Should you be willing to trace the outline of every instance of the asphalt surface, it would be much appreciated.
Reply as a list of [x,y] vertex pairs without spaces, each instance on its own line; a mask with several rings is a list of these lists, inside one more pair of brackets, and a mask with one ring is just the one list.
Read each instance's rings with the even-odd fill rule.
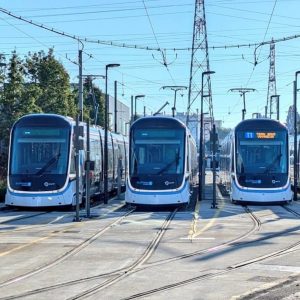
[[176,299],[300,299],[300,235],[300,205],[298,201],[287,206],[275,205],[234,205],[217,190],[217,208],[212,208],[212,193],[211,174],[207,172],[204,200],[198,202],[195,194],[189,206],[182,208],[167,207],[161,208],[124,206],[124,195],[111,199],[107,205],[101,204],[91,209],[92,219],[85,218],[85,211],[80,211],[81,222],[73,222],[75,212],[61,211],[0,210],[0,255],[1,259],[0,286],[0,299]]

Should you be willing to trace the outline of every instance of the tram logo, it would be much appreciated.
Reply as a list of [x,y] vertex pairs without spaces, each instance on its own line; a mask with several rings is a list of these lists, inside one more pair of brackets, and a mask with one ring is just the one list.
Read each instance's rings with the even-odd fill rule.
[[176,182],[173,182],[165,181],[165,185],[168,186],[175,183]]
[[44,186],[46,187],[55,185],[55,183],[44,182]]
[[279,183],[280,183],[280,180],[272,180],[272,184]]

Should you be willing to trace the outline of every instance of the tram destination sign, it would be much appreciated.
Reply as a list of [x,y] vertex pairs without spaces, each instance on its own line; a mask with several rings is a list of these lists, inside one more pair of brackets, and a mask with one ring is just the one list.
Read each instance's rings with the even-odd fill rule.
[[247,139],[256,139],[254,138],[261,139],[275,139],[276,137],[276,132],[245,132],[244,134],[244,138]]

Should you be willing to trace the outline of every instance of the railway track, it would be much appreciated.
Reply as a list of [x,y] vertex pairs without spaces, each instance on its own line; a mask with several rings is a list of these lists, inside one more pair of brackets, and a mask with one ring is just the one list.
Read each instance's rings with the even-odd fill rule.
[[[79,252],[90,244],[94,242],[98,237],[102,235],[110,229],[118,224],[135,210],[133,207],[132,209],[127,211],[121,216],[111,223],[105,227],[101,229],[78,245],[54,260],[38,267],[35,269],[23,274],[9,279],[5,281],[0,283],[0,288],[20,281],[30,277],[46,270],[53,267],[71,257]],[[63,230],[53,232],[49,237],[53,237],[57,235],[61,232],[67,230],[66,228],[62,229]],[[70,228],[74,227],[75,224],[71,224]]]
[[154,263],[146,263],[153,253],[174,216],[175,216],[176,211],[171,212],[158,232],[156,236],[150,243],[143,255],[130,266],[126,268],[122,268],[114,271],[101,274],[98,275],[67,282],[51,286],[30,291],[30,292],[14,296],[0,299],[16,299],[60,288],[98,279],[110,277],[103,282],[77,295],[68,299],[79,299],[87,297],[96,293],[118,282],[132,274],[155,266],[175,262],[173,261],[181,260],[195,256],[203,255],[207,253],[211,253],[213,251],[218,251],[235,244],[246,238],[255,232],[259,231],[261,226],[260,220],[247,208],[244,208],[253,223],[253,227],[247,232],[237,238],[223,244],[206,249],[184,254],[182,255],[159,261]]
[[[25,219],[34,218],[43,215],[44,215],[50,214],[58,211],[54,210],[50,210],[48,211],[43,211],[35,214],[23,216],[19,216],[14,218],[3,221],[0,221],[0,225],[4,225],[18,221],[25,220]],[[13,229],[5,230],[0,230],[0,235],[9,233],[19,231],[30,229],[36,227],[34,226],[27,225],[25,226]],[[13,212],[18,212],[22,213],[22,211],[17,208],[7,207],[2,207],[1,209],[0,207],[0,212],[5,211],[4,215]],[[65,216],[67,216],[67,214],[74,214],[74,212],[68,212],[65,215],[58,217],[54,220],[41,225],[42,224],[39,224],[39,228],[52,224],[60,220]],[[91,205],[91,207],[95,208],[103,203],[98,201],[93,201]],[[85,210],[83,209],[80,211],[82,212]]]
[[[277,233],[261,238],[244,242],[242,241],[252,234],[260,230],[262,225],[260,219],[246,206],[245,210],[253,222],[253,227],[246,233],[232,240],[210,248],[189,253],[152,263],[147,263],[147,260],[151,257],[168,226],[173,217],[168,216],[157,235],[151,242],[143,255],[130,266],[113,271],[97,275],[46,287],[34,290],[21,294],[9,297],[1,298],[6,300],[11,299],[16,299],[49,291],[60,288],[98,279],[109,278],[101,283],[97,284],[91,288],[86,290],[79,294],[69,298],[68,300],[75,299],[82,299],[90,296],[120,281],[134,273],[142,271],[152,267],[169,263],[179,260],[183,260],[191,257],[222,250],[227,247],[242,247],[247,244],[265,240],[284,234],[282,233]],[[273,252],[266,255],[259,256],[253,259],[245,261],[226,267],[225,269],[218,272],[210,272],[182,281],[163,286],[159,288],[150,290],[130,296],[123,299],[134,299],[143,297],[185,285],[191,284],[195,282],[215,277],[238,269],[254,263],[278,256],[287,254],[300,246],[300,241],[285,248]],[[299,218],[300,218],[300,214],[284,206],[282,207]]]
[[212,247],[184,254],[170,258],[162,260],[147,264],[147,265],[143,267],[151,267],[164,264],[173,262],[196,256],[223,250],[234,245],[238,245],[240,242],[261,229],[261,222],[248,207],[245,207],[245,210],[251,219],[253,223],[253,225],[251,229],[245,233],[244,233],[236,238],[231,240]]
[[149,244],[145,251],[133,264],[128,267],[120,274],[113,278],[107,280],[95,286],[90,289],[86,290],[79,294],[75,296],[68,298],[68,300],[73,300],[88,297],[96,293],[105,288],[106,288],[132,274],[137,269],[143,265],[151,256],[154,252],[166,231],[174,217],[178,209],[173,210],[167,217],[159,230],[154,238]]
[[129,266],[110,272],[77,280],[67,282],[47,287],[34,290],[24,293],[17,295],[6,297],[0,298],[0,299],[4,300],[13,299],[18,299],[29,296],[34,295],[45,292],[64,287],[73,285],[97,279],[106,278],[108,277],[108,279],[101,283],[96,285],[91,288],[86,290],[79,294],[69,298],[70,299],[78,299],[92,295],[105,288],[106,288],[128,276],[145,263],[151,256],[154,252],[175,215],[176,215],[177,209],[170,212],[155,236],[151,241],[141,256],[133,263]]
[[[197,282],[202,281],[216,277],[245,267],[265,260],[288,254],[296,249],[300,248],[300,241],[298,241],[292,244],[291,244],[286,247],[276,251],[247,260],[228,266],[223,270],[215,272],[211,271],[204,274],[181,281],[176,282],[153,289],[138,293],[132,295],[128,297],[122,298],[122,300],[126,300],[137,299],[149,296],[160,293],[160,292],[164,292],[168,290],[174,289]],[[300,218],[300,214],[285,205],[281,206],[294,215]],[[277,234],[273,234],[270,236],[258,240],[265,240],[269,238],[274,238],[272,237],[283,235],[279,233]],[[257,242],[257,240],[253,241],[247,243]],[[258,221],[256,217],[254,218]]]

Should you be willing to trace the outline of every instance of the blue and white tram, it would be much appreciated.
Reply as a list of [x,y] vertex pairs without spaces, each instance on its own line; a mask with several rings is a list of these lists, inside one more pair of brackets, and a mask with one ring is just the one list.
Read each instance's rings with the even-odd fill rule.
[[175,118],[160,116],[151,116],[139,119],[133,123],[130,130],[129,159],[129,176],[127,181],[125,197],[126,203],[146,205],[171,205],[189,203],[191,188],[197,176],[197,152],[195,142],[186,126],[182,122]]
[[[59,115],[51,114],[30,114],[19,119],[12,127],[10,139],[7,184],[7,191],[5,199],[6,205],[16,206],[31,207],[74,206],[76,197],[75,181],[76,177],[75,166],[74,131],[76,123],[73,119]],[[104,131],[101,127],[90,126],[90,160],[94,162],[94,167],[89,174],[85,174],[84,166],[86,154],[86,148],[79,153],[80,169],[80,189],[85,190],[85,175],[90,177],[90,190],[91,196],[100,195],[103,191],[103,152]],[[127,169],[128,141],[121,135],[108,132],[108,188],[111,192],[116,186],[118,179],[117,165],[121,166],[121,181],[125,188]],[[84,127],[86,137],[86,123],[80,123]]]
[[277,121],[269,119],[249,119],[239,123],[231,133],[226,137],[221,146],[220,159],[220,179],[230,193],[230,197],[233,202],[274,202],[291,201],[292,197],[291,184],[289,174],[289,155],[288,130],[284,125]]

